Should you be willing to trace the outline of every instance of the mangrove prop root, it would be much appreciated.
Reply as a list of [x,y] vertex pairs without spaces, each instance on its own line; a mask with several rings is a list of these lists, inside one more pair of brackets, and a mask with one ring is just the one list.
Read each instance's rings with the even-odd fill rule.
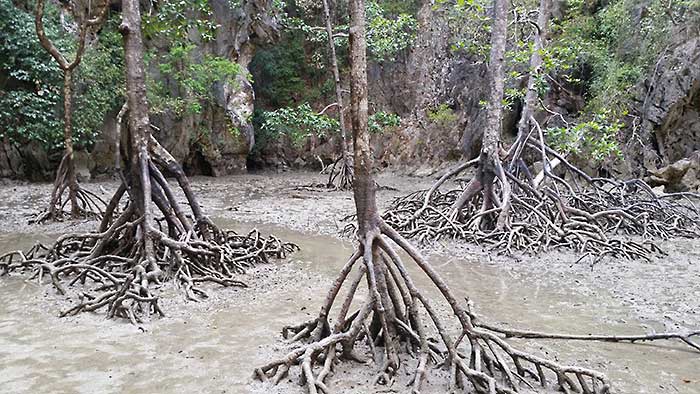
[[348,154],[344,154],[339,158],[335,160],[328,170],[329,176],[326,186],[328,189],[339,190],[351,190],[354,179],[354,166],[352,157]]
[[[447,180],[472,165],[479,163],[478,159],[461,165],[441,178],[430,190],[415,192],[395,200],[383,216],[385,221],[407,238],[414,238],[422,242],[431,242],[446,237],[489,246],[496,251],[511,254],[515,251],[534,253],[561,248],[573,249],[581,254],[580,261],[589,256],[594,263],[605,257],[649,260],[653,255],[664,254],[654,241],[674,237],[700,237],[700,195],[689,193],[657,194],[642,180],[619,181],[614,179],[590,177],[544,143],[543,137],[538,140],[528,136],[513,145],[503,165],[496,163],[496,175],[491,185],[483,184],[477,173],[466,186],[446,191],[439,190]],[[527,152],[541,158],[543,168],[538,174],[526,165],[522,157]],[[628,239],[634,235],[638,240]]]
[[133,209],[127,209],[106,232],[100,233],[71,234],[60,237],[51,248],[39,244],[27,252],[15,251],[0,256],[0,275],[16,272],[27,273],[41,282],[49,280],[60,294],[67,295],[66,287],[78,283],[95,285],[91,287],[84,286],[77,303],[61,312],[61,317],[87,311],[107,310],[107,317],[124,317],[136,324],[152,313],[163,314],[158,304],[158,296],[154,290],[165,282],[172,281],[184,294],[188,300],[197,301],[208,296],[201,284],[208,282],[224,286],[247,286],[237,277],[248,268],[258,263],[268,262],[269,258],[282,258],[297,249],[295,245],[283,242],[273,236],[263,237],[256,229],[246,234],[209,229],[213,234],[208,241],[204,241],[198,228],[174,240],[155,228],[152,234],[156,258],[152,261],[144,260],[144,252],[135,238],[139,219],[132,215]]
[[[672,339],[688,340],[699,333],[680,333],[633,336],[594,336],[588,337],[502,329],[479,321],[467,303],[459,302],[433,268],[409,242],[382,220],[377,219],[378,225],[361,238],[358,248],[339,273],[315,319],[296,326],[284,327],[283,336],[297,344],[289,353],[254,370],[256,379],[277,383],[288,376],[291,368],[298,366],[302,380],[309,393],[330,393],[327,380],[341,360],[365,362],[372,360],[377,372],[375,383],[391,385],[409,353],[417,362],[412,364],[411,392],[419,394],[431,368],[444,367],[450,373],[449,392],[471,392],[487,394],[514,393],[526,388],[533,391],[556,390],[569,393],[595,394],[611,392],[610,382],[602,373],[585,368],[564,365],[517,349],[505,339],[510,337],[633,342]],[[421,274],[425,274],[441,295],[440,300],[428,299],[413,281],[407,264],[415,265]],[[451,319],[456,319],[461,330],[446,329],[446,317],[437,313],[438,303],[449,305]],[[367,291],[366,299],[357,296],[363,286]],[[336,319],[331,320],[331,309]]]
[[314,183],[295,187],[294,190],[318,192],[319,191],[345,191],[352,190],[352,186],[354,179],[353,161],[352,156],[345,156],[343,155],[334,160],[331,164],[325,165],[320,157],[316,156],[322,167],[321,175],[328,174],[328,180],[324,183]]
[[[256,264],[268,262],[270,258],[282,258],[299,249],[296,245],[282,241],[271,235],[266,237],[256,230],[243,234],[221,230],[204,215],[180,166],[153,138],[149,146],[153,160],[149,158],[138,164],[143,176],[151,182],[151,200],[163,217],[147,221],[140,204],[143,194],[131,178],[122,177],[127,184],[122,184],[108,204],[98,231],[90,233],[62,235],[50,248],[39,244],[26,252],[15,251],[0,256],[0,276],[15,272],[26,273],[40,282],[49,280],[60,294],[67,295],[67,288],[79,283],[83,285],[77,302],[61,313],[62,317],[82,312],[105,310],[108,317],[123,317],[135,324],[143,321],[153,314],[162,315],[157,289],[167,282],[171,282],[180,289],[188,300],[196,301],[208,296],[202,284],[211,283],[223,286],[246,286],[237,276]],[[191,215],[185,215],[158,166],[171,170],[187,199]],[[125,208],[117,215],[117,209],[122,198],[126,199]]]
[[82,187],[68,172],[72,170],[69,163],[70,159],[68,155],[64,155],[58,169],[56,178],[52,189],[51,198],[48,209],[40,213],[30,221],[33,223],[43,223],[49,221],[60,221],[67,217],[75,219],[80,218],[101,218],[106,209],[107,203],[98,195]]
[[473,312],[469,312],[472,320],[476,326],[501,334],[508,338],[539,339],[567,340],[590,341],[613,342],[627,342],[631,343],[657,341],[660,340],[677,340],[681,341],[694,350],[700,352],[700,344],[693,342],[695,337],[700,338],[700,330],[681,332],[670,332],[636,335],[602,335],[598,334],[578,335],[555,333],[549,333],[526,330],[512,329],[482,322]]

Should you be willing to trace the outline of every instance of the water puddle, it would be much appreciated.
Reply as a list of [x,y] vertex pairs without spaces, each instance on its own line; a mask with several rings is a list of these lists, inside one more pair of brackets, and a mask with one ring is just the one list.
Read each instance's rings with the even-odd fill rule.
[[[338,270],[352,252],[352,243],[330,237],[309,235],[277,227],[255,225],[260,229],[299,244],[303,249],[278,269],[262,268],[251,273],[262,276],[264,285],[257,285],[250,277],[251,288],[214,290],[212,300],[177,308],[177,302],[166,305],[167,317],[152,322],[145,333],[126,323],[106,320],[100,315],[58,319],[52,289],[16,278],[0,279],[0,393],[267,393],[304,393],[303,387],[285,384],[272,388],[251,381],[252,368],[268,361],[273,354],[280,355],[285,345],[279,342],[281,326],[307,320],[315,314]],[[510,273],[507,267],[435,255],[430,258],[456,294],[473,300],[479,313],[492,322],[508,322],[521,328],[576,333],[602,332],[624,334],[642,330],[640,323],[630,318],[629,310],[618,304],[602,290],[589,297],[578,296],[566,288],[577,284],[573,278],[562,278],[561,287],[546,286]],[[620,393],[670,393],[697,394],[700,390],[700,357],[673,342],[654,346],[603,343],[517,341],[517,345],[536,352],[545,352],[562,362],[584,362],[610,375]],[[366,377],[351,372],[352,368],[342,367],[336,379],[336,392],[355,393],[374,392],[370,385],[352,389]],[[50,235],[0,235],[0,251],[29,247],[36,240],[49,241]],[[223,225],[244,230],[252,225],[221,221]],[[418,285],[428,286],[427,279],[414,271]],[[404,386],[395,387],[396,392],[404,392]]]

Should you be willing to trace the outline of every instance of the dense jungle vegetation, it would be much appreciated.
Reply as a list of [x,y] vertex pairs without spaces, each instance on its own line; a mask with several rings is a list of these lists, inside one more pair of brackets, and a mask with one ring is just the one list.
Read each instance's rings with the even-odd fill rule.
[[652,392],[693,394],[700,391],[697,357],[700,353],[700,269],[700,0],[0,0],[0,372],[0,393],[68,392],[405,393],[471,393],[475,394]]

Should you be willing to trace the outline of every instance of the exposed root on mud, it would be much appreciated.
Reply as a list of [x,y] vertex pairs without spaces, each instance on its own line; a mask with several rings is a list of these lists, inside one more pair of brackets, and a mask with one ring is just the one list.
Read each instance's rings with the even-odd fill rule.
[[[400,370],[404,353],[414,355],[418,360],[412,379],[412,393],[420,393],[431,365],[446,368],[450,373],[449,392],[514,393],[521,389],[537,391],[537,387],[575,393],[608,393],[611,385],[603,374],[589,369],[564,365],[518,350],[504,340],[502,333],[476,324],[470,311],[456,300],[445,283],[415,248],[383,221],[378,220],[378,224],[361,239],[359,248],[342,269],[329,292],[317,318],[295,327],[286,327],[283,333],[293,341],[304,342],[285,356],[256,369],[255,376],[262,381],[271,379],[276,383],[288,376],[290,368],[296,366],[301,368],[302,382],[310,393],[330,393],[326,380],[340,360],[366,361],[367,356],[377,368],[375,383],[391,385]],[[433,304],[416,285],[400,252],[406,253],[419,271],[428,276],[441,294],[459,325],[458,335],[452,335]],[[351,306],[360,300],[358,289],[363,283],[367,285],[368,297],[355,312],[350,313]],[[329,314],[334,307],[338,311],[335,320],[331,322]],[[344,288],[343,298],[338,298]]]
[[[49,248],[39,245],[26,252],[16,251],[0,256],[0,276],[14,272],[28,272],[41,283],[47,277],[60,294],[67,295],[66,287],[79,282],[85,286],[89,282],[95,284],[93,288],[84,287],[76,304],[61,312],[61,316],[105,309],[108,317],[128,318],[134,324],[144,321],[151,314],[164,314],[158,304],[158,295],[155,290],[167,282],[173,282],[184,294],[188,300],[196,301],[207,296],[202,284],[212,283],[224,286],[246,286],[237,277],[248,268],[272,258],[282,258],[299,248],[294,244],[283,242],[273,236],[264,237],[256,230],[244,235],[221,230],[204,215],[179,164],[151,137],[149,151],[138,164],[141,177],[138,183],[133,182],[134,177],[124,178],[128,183],[121,185],[107,206],[98,231],[92,233],[63,235]],[[166,169],[175,177],[187,200],[192,215],[185,215],[160,168]],[[146,198],[154,203],[162,217],[149,220],[150,212],[142,208]],[[125,208],[117,215],[117,208],[124,196],[127,200]],[[149,197],[143,196],[143,190],[150,190]]]
[[507,338],[538,339],[566,340],[587,341],[614,342],[627,342],[631,343],[644,342],[649,342],[663,340],[678,340],[694,350],[700,352],[700,343],[693,342],[693,338],[700,338],[700,330],[681,332],[669,332],[649,334],[633,335],[603,335],[597,334],[581,335],[554,333],[549,333],[527,330],[512,329],[482,322],[480,318],[470,311],[469,313],[475,326],[489,330],[503,335]]
[[352,188],[354,177],[354,173],[352,156],[346,153],[334,161],[333,164],[324,169],[328,172],[329,176],[325,187],[332,190],[351,190]]
[[316,157],[322,168],[319,175],[328,175],[328,180],[324,183],[313,183],[295,187],[294,190],[311,191],[315,192],[322,191],[345,191],[352,190],[352,186],[354,178],[353,160],[351,156],[342,155],[327,166],[324,164],[322,159],[318,156]]
[[[307,185],[296,187],[295,190],[314,191],[347,191],[352,190],[354,178],[354,163],[351,155],[347,154],[346,158],[342,156],[334,160],[332,164],[326,166],[321,159],[317,157],[322,166],[321,175],[328,174],[328,180],[325,184],[321,183],[314,183]],[[397,189],[389,186],[377,184],[375,181],[377,190],[383,190],[396,191]]]
[[[503,159],[490,159],[483,154],[478,159],[459,165],[436,182],[430,190],[416,192],[395,200],[383,216],[387,223],[406,237],[429,243],[446,236],[488,246],[495,250],[509,254],[515,251],[534,253],[560,248],[571,248],[582,254],[580,260],[590,256],[594,263],[604,257],[635,259],[649,259],[652,255],[664,253],[653,241],[673,237],[700,237],[700,196],[691,193],[657,194],[642,180],[619,181],[614,179],[591,177],[568,161],[565,157],[546,145],[541,129],[537,126],[539,140],[528,135],[514,143]],[[450,179],[473,165],[478,165],[475,176],[463,187],[446,191],[439,190]],[[539,157],[543,169],[537,172],[525,163],[524,157]],[[642,241],[624,240],[623,236],[640,236]]]
[[[43,223],[49,221],[60,221],[68,217],[73,219],[84,218],[101,218],[106,208],[107,203],[98,195],[80,186],[75,178],[75,174],[70,173],[74,170],[70,163],[70,158],[68,154],[65,154],[59,166],[56,178],[52,189],[51,198],[48,209],[40,213],[30,221],[33,223]],[[65,209],[70,205],[70,210]],[[65,199],[63,195],[67,195]]]

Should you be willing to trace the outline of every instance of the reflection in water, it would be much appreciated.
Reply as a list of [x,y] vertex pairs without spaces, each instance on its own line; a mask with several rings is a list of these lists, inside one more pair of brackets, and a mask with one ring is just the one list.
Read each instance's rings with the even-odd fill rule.
[[[271,226],[256,226],[265,232],[271,232],[302,247],[301,251],[262,281],[267,284],[259,286],[250,277],[251,289],[216,289],[211,300],[181,308],[183,301],[164,301],[167,317],[152,322],[145,333],[125,322],[104,320],[103,315],[86,315],[59,320],[53,289],[14,278],[0,280],[0,393],[250,393],[302,393],[303,389],[295,384],[283,384],[274,388],[251,382],[252,368],[283,352],[287,345],[280,342],[279,330],[286,324],[301,322],[314,315],[338,269],[350,255],[353,245],[330,237],[307,235]],[[492,322],[505,322],[524,328],[575,333],[612,332],[622,334],[641,331],[639,323],[629,319],[629,312],[603,291],[590,298],[575,295],[563,288],[552,288],[512,274],[505,267],[435,255],[430,258],[458,296],[474,301],[477,312]],[[602,343],[519,341],[518,345],[535,352],[545,351],[562,361],[580,362],[605,371],[614,381],[620,393],[700,393],[698,356],[670,343],[657,346]],[[367,378],[361,375],[343,374],[333,379],[337,393],[372,393],[368,385],[355,388]],[[1,235],[0,251],[30,247],[36,239],[51,240],[49,236]],[[422,288],[430,285],[426,277],[413,270],[414,279]],[[231,222],[219,222],[226,227],[245,229],[253,226]],[[443,393],[444,387],[429,386],[425,392]],[[428,294],[438,300],[438,292],[433,288]],[[404,387],[396,385],[394,389],[401,393]],[[266,270],[254,270],[261,275]]]

